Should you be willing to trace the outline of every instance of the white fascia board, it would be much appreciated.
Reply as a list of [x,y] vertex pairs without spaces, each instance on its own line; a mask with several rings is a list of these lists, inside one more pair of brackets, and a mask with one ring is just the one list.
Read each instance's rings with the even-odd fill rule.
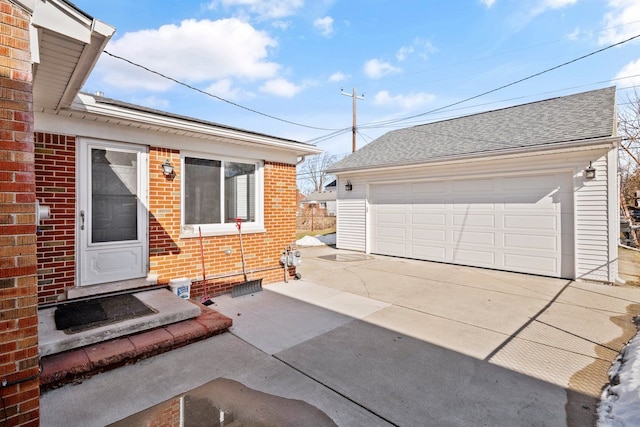
[[338,175],[347,173],[352,174],[369,173],[373,171],[391,171],[400,169],[415,168],[426,166],[439,165],[450,165],[466,163],[472,160],[477,160],[488,161],[556,154],[576,152],[582,152],[594,150],[610,150],[618,147],[622,138],[617,136],[592,139],[554,144],[553,147],[546,146],[542,147],[538,146],[533,147],[512,149],[489,155],[485,152],[439,159],[417,163],[408,163],[389,166],[378,166],[358,168],[332,169],[328,169],[327,172],[334,175]]
[[36,0],[13,0],[13,2],[27,11],[27,12],[32,13],[35,7]]
[[306,155],[321,154],[323,150],[311,145],[264,135],[211,125],[182,119],[158,115],[148,112],[132,110],[117,106],[106,104],[96,103],[92,96],[80,93],[73,102],[69,111],[73,114],[73,112],[87,113],[111,119],[117,119],[122,122],[139,123],[169,129],[173,129],[196,133],[205,136],[235,140],[244,143],[252,143],[295,152],[299,155]]
[[93,24],[93,19],[69,4],[58,0],[48,0],[46,1],[37,1],[33,12],[32,21],[32,26],[44,28],[81,42],[86,43],[90,43]]

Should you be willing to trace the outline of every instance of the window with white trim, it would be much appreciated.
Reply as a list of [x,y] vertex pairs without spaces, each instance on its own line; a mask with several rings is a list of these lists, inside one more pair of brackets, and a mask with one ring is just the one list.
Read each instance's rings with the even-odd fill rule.
[[262,196],[261,162],[255,162],[196,157],[185,155],[182,161],[182,211],[181,222],[183,234],[197,234],[199,228],[204,232],[227,232],[236,231],[235,225],[237,217],[242,219],[243,227],[254,228],[260,228],[262,223],[262,208],[261,204]]

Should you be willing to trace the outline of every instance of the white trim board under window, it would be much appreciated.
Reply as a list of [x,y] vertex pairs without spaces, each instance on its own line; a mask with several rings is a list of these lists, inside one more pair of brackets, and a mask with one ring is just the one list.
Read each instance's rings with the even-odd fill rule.
[[257,232],[264,231],[264,215],[263,200],[264,196],[263,162],[258,160],[240,159],[188,152],[181,155],[181,237],[197,237],[200,230],[207,235],[237,233],[236,218],[242,218],[242,232]]

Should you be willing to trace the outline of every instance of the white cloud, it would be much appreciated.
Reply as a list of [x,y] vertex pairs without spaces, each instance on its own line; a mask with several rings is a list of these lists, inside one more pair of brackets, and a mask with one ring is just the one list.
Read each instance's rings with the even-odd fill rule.
[[293,97],[303,89],[303,86],[298,86],[290,82],[283,78],[277,78],[266,81],[260,88],[260,91],[273,95],[289,98]]
[[564,8],[572,5],[578,2],[580,0],[535,0],[531,2],[520,2],[523,4],[529,4],[533,3],[533,5],[527,9],[520,12],[512,19],[514,25],[519,29],[521,29],[528,25],[534,18],[550,10],[554,10]]
[[640,58],[636,60],[629,63],[623,67],[621,71],[616,74],[615,79],[620,79],[622,80],[616,81],[616,85],[622,88],[627,88],[640,85]]
[[636,0],[609,0],[608,3],[610,10],[604,17],[604,26],[608,29],[600,36],[598,41],[602,45],[606,45],[616,43],[632,37],[638,33],[638,26],[627,25],[634,22],[640,21],[640,1]]
[[432,102],[436,99],[435,95],[423,92],[405,94],[401,94],[393,96],[387,90],[381,91],[376,94],[373,101],[374,105],[397,108],[404,110],[410,110],[418,108]]
[[387,62],[383,62],[377,59],[371,59],[366,62],[364,66],[364,71],[367,76],[373,79],[378,79],[384,76],[391,74],[398,73],[402,71],[401,69],[393,66]]
[[400,61],[404,61],[408,56],[412,54],[415,50],[413,46],[404,46],[400,48],[396,54],[396,58]]
[[219,4],[225,7],[237,7],[243,12],[255,15],[261,20],[279,19],[294,15],[304,4],[304,0],[214,0],[209,5],[209,9],[216,9]]
[[565,7],[576,3],[579,0],[543,0],[540,5],[546,9],[557,9]]
[[238,100],[242,98],[247,98],[253,96],[249,93],[247,93],[238,88],[233,86],[233,80],[228,78],[224,78],[226,79],[221,79],[208,86],[205,91],[221,98],[229,100]]
[[582,31],[577,27],[571,33],[567,34],[567,38],[570,40],[577,40],[578,38],[582,33]]
[[431,54],[435,53],[438,49],[428,40],[424,40],[420,38],[415,38],[410,46],[404,46],[400,48],[396,54],[396,58],[401,62],[407,59],[410,55],[416,54],[424,60],[428,59]]
[[[265,33],[254,29],[250,24],[233,18],[214,21],[206,20],[184,20],[178,25],[164,25],[157,29],[125,33],[121,38],[111,41],[106,50],[149,68],[179,80],[191,83],[211,82],[226,78],[254,80],[275,78],[281,66],[268,60],[269,49],[277,46],[276,42]],[[166,90],[174,84],[167,80],[113,58],[106,57],[99,68],[103,81],[112,86],[127,89],[146,89],[156,91]]]
[[490,8],[492,7],[496,0],[481,0],[481,2],[485,7]]
[[346,80],[349,76],[340,71],[334,73],[329,77],[328,81],[331,82],[338,82]]
[[316,19],[313,24],[313,25],[323,36],[328,37],[333,33],[333,22],[334,22],[333,18],[328,16]]

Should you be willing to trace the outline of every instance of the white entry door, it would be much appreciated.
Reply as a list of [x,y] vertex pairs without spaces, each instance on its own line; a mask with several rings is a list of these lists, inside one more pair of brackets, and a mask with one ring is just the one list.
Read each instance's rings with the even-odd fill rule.
[[92,285],[144,277],[147,275],[148,242],[147,237],[148,216],[146,205],[147,148],[143,146],[103,142],[92,140],[79,140],[78,205],[78,216],[77,220],[79,241],[79,285]]

